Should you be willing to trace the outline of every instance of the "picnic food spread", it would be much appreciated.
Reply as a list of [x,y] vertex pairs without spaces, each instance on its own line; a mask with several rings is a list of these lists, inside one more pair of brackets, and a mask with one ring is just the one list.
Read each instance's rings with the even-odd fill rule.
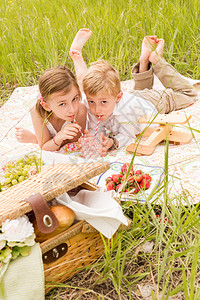
[[[42,168],[38,168],[40,172],[36,174],[32,174],[29,178],[12,186],[4,188],[1,192],[0,221],[0,227],[2,223],[0,231],[4,237],[4,224],[8,219],[15,222],[17,217],[22,218],[24,214],[29,221],[28,223],[32,229],[31,233],[25,236],[27,240],[23,250],[9,246],[10,249],[4,249],[8,244],[9,240],[5,235],[5,240],[0,245],[3,251],[6,250],[6,261],[3,256],[3,263],[0,267],[0,275],[3,275],[5,268],[11,271],[14,265],[9,263],[12,257],[25,256],[35,259],[35,253],[33,250],[37,247],[38,259],[38,263],[40,271],[40,277],[45,276],[46,285],[44,290],[48,293],[53,287],[51,283],[49,286],[48,282],[62,282],[72,277],[81,267],[92,264],[104,253],[104,243],[99,232],[103,232],[107,241],[107,235],[112,236],[118,229],[120,224],[128,225],[127,219],[123,214],[121,207],[112,197],[110,193],[107,193],[110,198],[108,206],[110,212],[109,217],[106,205],[102,206],[102,195],[99,195],[99,207],[97,204],[97,195],[104,192],[97,192],[97,186],[88,182],[89,179],[108,170],[110,166],[109,163],[97,161],[79,164],[65,163],[58,163]],[[40,232],[46,232],[49,234],[54,231],[55,224],[65,229],[55,235],[44,240],[40,243],[35,243],[35,234],[38,235],[36,230],[31,223],[32,223],[34,215],[37,220],[38,229],[42,225]],[[86,194],[80,201],[72,201],[68,194],[75,189]],[[71,204],[75,206],[76,210],[70,207],[63,206],[60,202],[64,201],[63,195],[68,195]],[[90,193],[91,203],[95,202],[95,207],[92,206],[87,208],[87,202]],[[15,233],[14,240],[15,244],[22,241],[17,238]],[[96,230],[97,222],[101,223],[101,228]],[[16,159],[12,162],[9,160],[10,165],[15,165]],[[30,268],[30,275],[27,274],[26,278],[31,278],[32,274]],[[87,222],[86,213],[86,208],[89,216]],[[51,217],[52,210],[56,221]],[[115,212],[115,218],[113,218],[113,207]],[[74,214],[76,214],[76,222],[74,222]],[[95,221],[95,225],[90,225],[91,222]],[[82,204],[82,210],[77,210]],[[102,225],[102,215],[104,216],[104,220]],[[108,223],[112,217],[112,224]],[[12,250],[12,253],[7,253],[8,250]],[[83,206],[85,206],[85,210],[83,212]],[[80,214],[84,215],[80,219]],[[34,241],[34,246],[30,247]],[[2,178],[5,180],[4,173]],[[32,234],[34,239],[29,235]],[[7,263],[7,256],[9,260]]]
[[151,184],[152,179],[150,175],[146,173],[145,173],[141,170],[134,170],[134,169],[133,165],[130,169],[130,165],[129,163],[125,163],[121,168],[121,170],[119,174],[113,174],[113,175],[106,178],[106,187],[108,191],[110,190],[114,190],[117,192],[128,192],[131,194],[136,194],[141,190],[145,190],[149,188]]

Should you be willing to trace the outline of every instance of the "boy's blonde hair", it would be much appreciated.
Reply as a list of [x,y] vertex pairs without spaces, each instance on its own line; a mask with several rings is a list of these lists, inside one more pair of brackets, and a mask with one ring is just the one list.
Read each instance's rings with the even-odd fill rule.
[[83,87],[84,92],[90,95],[95,95],[100,91],[104,91],[113,96],[116,97],[121,91],[120,77],[118,71],[111,65],[106,61],[104,60],[99,60],[96,62],[92,63],[82,81]]
[[[56,92],[59,92],[68,93],[74,85],[78,90],[80,98],[82,96],[81,95],[78,84],[74,75],[66,66],[59,66],[45,70],[39,80],[39,89],[44,102],[48,103],[48,96]],[[36,110],[38,111],[42,118],[46,118],[48,113],[47,112],[42,106],[40,103],[42,99],[38,99],[37,103],[36,104]]]

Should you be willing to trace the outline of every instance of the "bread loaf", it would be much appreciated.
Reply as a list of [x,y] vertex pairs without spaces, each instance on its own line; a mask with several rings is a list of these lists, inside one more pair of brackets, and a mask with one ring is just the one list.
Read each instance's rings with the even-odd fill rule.
[[73,210],[63,205],[54,205],[56,206],[51,206],[50,208],[55,215],[59,222],[59,224],[55,231],[51,232],[53,233],[45,234],[41,233],[38,228],[37,223],[35,218],[33,222],[34,230],[34,231],[36,235],[36,242],[42,242],[58,234],[67,229],[73,224],[75,217]]

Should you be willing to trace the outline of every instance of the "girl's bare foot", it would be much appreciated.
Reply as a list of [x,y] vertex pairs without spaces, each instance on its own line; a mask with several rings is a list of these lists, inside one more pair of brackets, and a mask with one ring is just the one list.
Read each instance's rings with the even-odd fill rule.
[[38,142],[35,134],[28,130],[21,127],[15,127],[16,130],[15,135],[16,138],[18,142],[25,143],[31,143],[38,144]]
[[74,50],[77,50],[81,52],[83,47],[84,46],[86,42],[92,34],[92,30],[91,32],[88,28],[82,28],[84,29],[80,29],[76,35],[74,39],[70,48],[70,52]]
[[149,57],[149,61],[154,64],[157,64],[163,56],[164,46],[164,40],[162,39],[158,39],[157,43],[156,43],[157,45],[155,51],[152,52]]

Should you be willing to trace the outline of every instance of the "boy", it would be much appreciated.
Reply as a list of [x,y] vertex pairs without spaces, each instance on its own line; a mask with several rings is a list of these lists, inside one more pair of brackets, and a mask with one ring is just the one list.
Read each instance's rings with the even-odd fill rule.
[[[70,49],[70,54],[74,62],[79,84],[85,94],[87,99],[88,115],[88,129],[90,134],[94,134],[98,120],[100,120],[98,133],[102,132],[102,155],[104,155],[110,150],[127,145],[135,141],[136,135],[142,132],[146,125],[139,124],[138,119],[145,114],[150,114],[155,115],[159,112],[166,113],[186,107],[194,103],[194,100],[197,94],[193,87],[169,64],[163,59],[164,39],[159,39],[155,36],[148,36],[143,39],[141,55],[138,64],[134,66],[132,73],[135,83],[135,91],[132,93],[122,92],[120,85],[120,77],[115,68],[103,60],[93,63],[88,70],[81,55],[81,51],[84,44],[78,35],[84,35],[84,29],[78,32]],[[162,91],[153,90],[153,73],[158,77],[166,89]],[[113,133],[106,137],[106,131]],[[155,45],[156,50],[152,51]]]

